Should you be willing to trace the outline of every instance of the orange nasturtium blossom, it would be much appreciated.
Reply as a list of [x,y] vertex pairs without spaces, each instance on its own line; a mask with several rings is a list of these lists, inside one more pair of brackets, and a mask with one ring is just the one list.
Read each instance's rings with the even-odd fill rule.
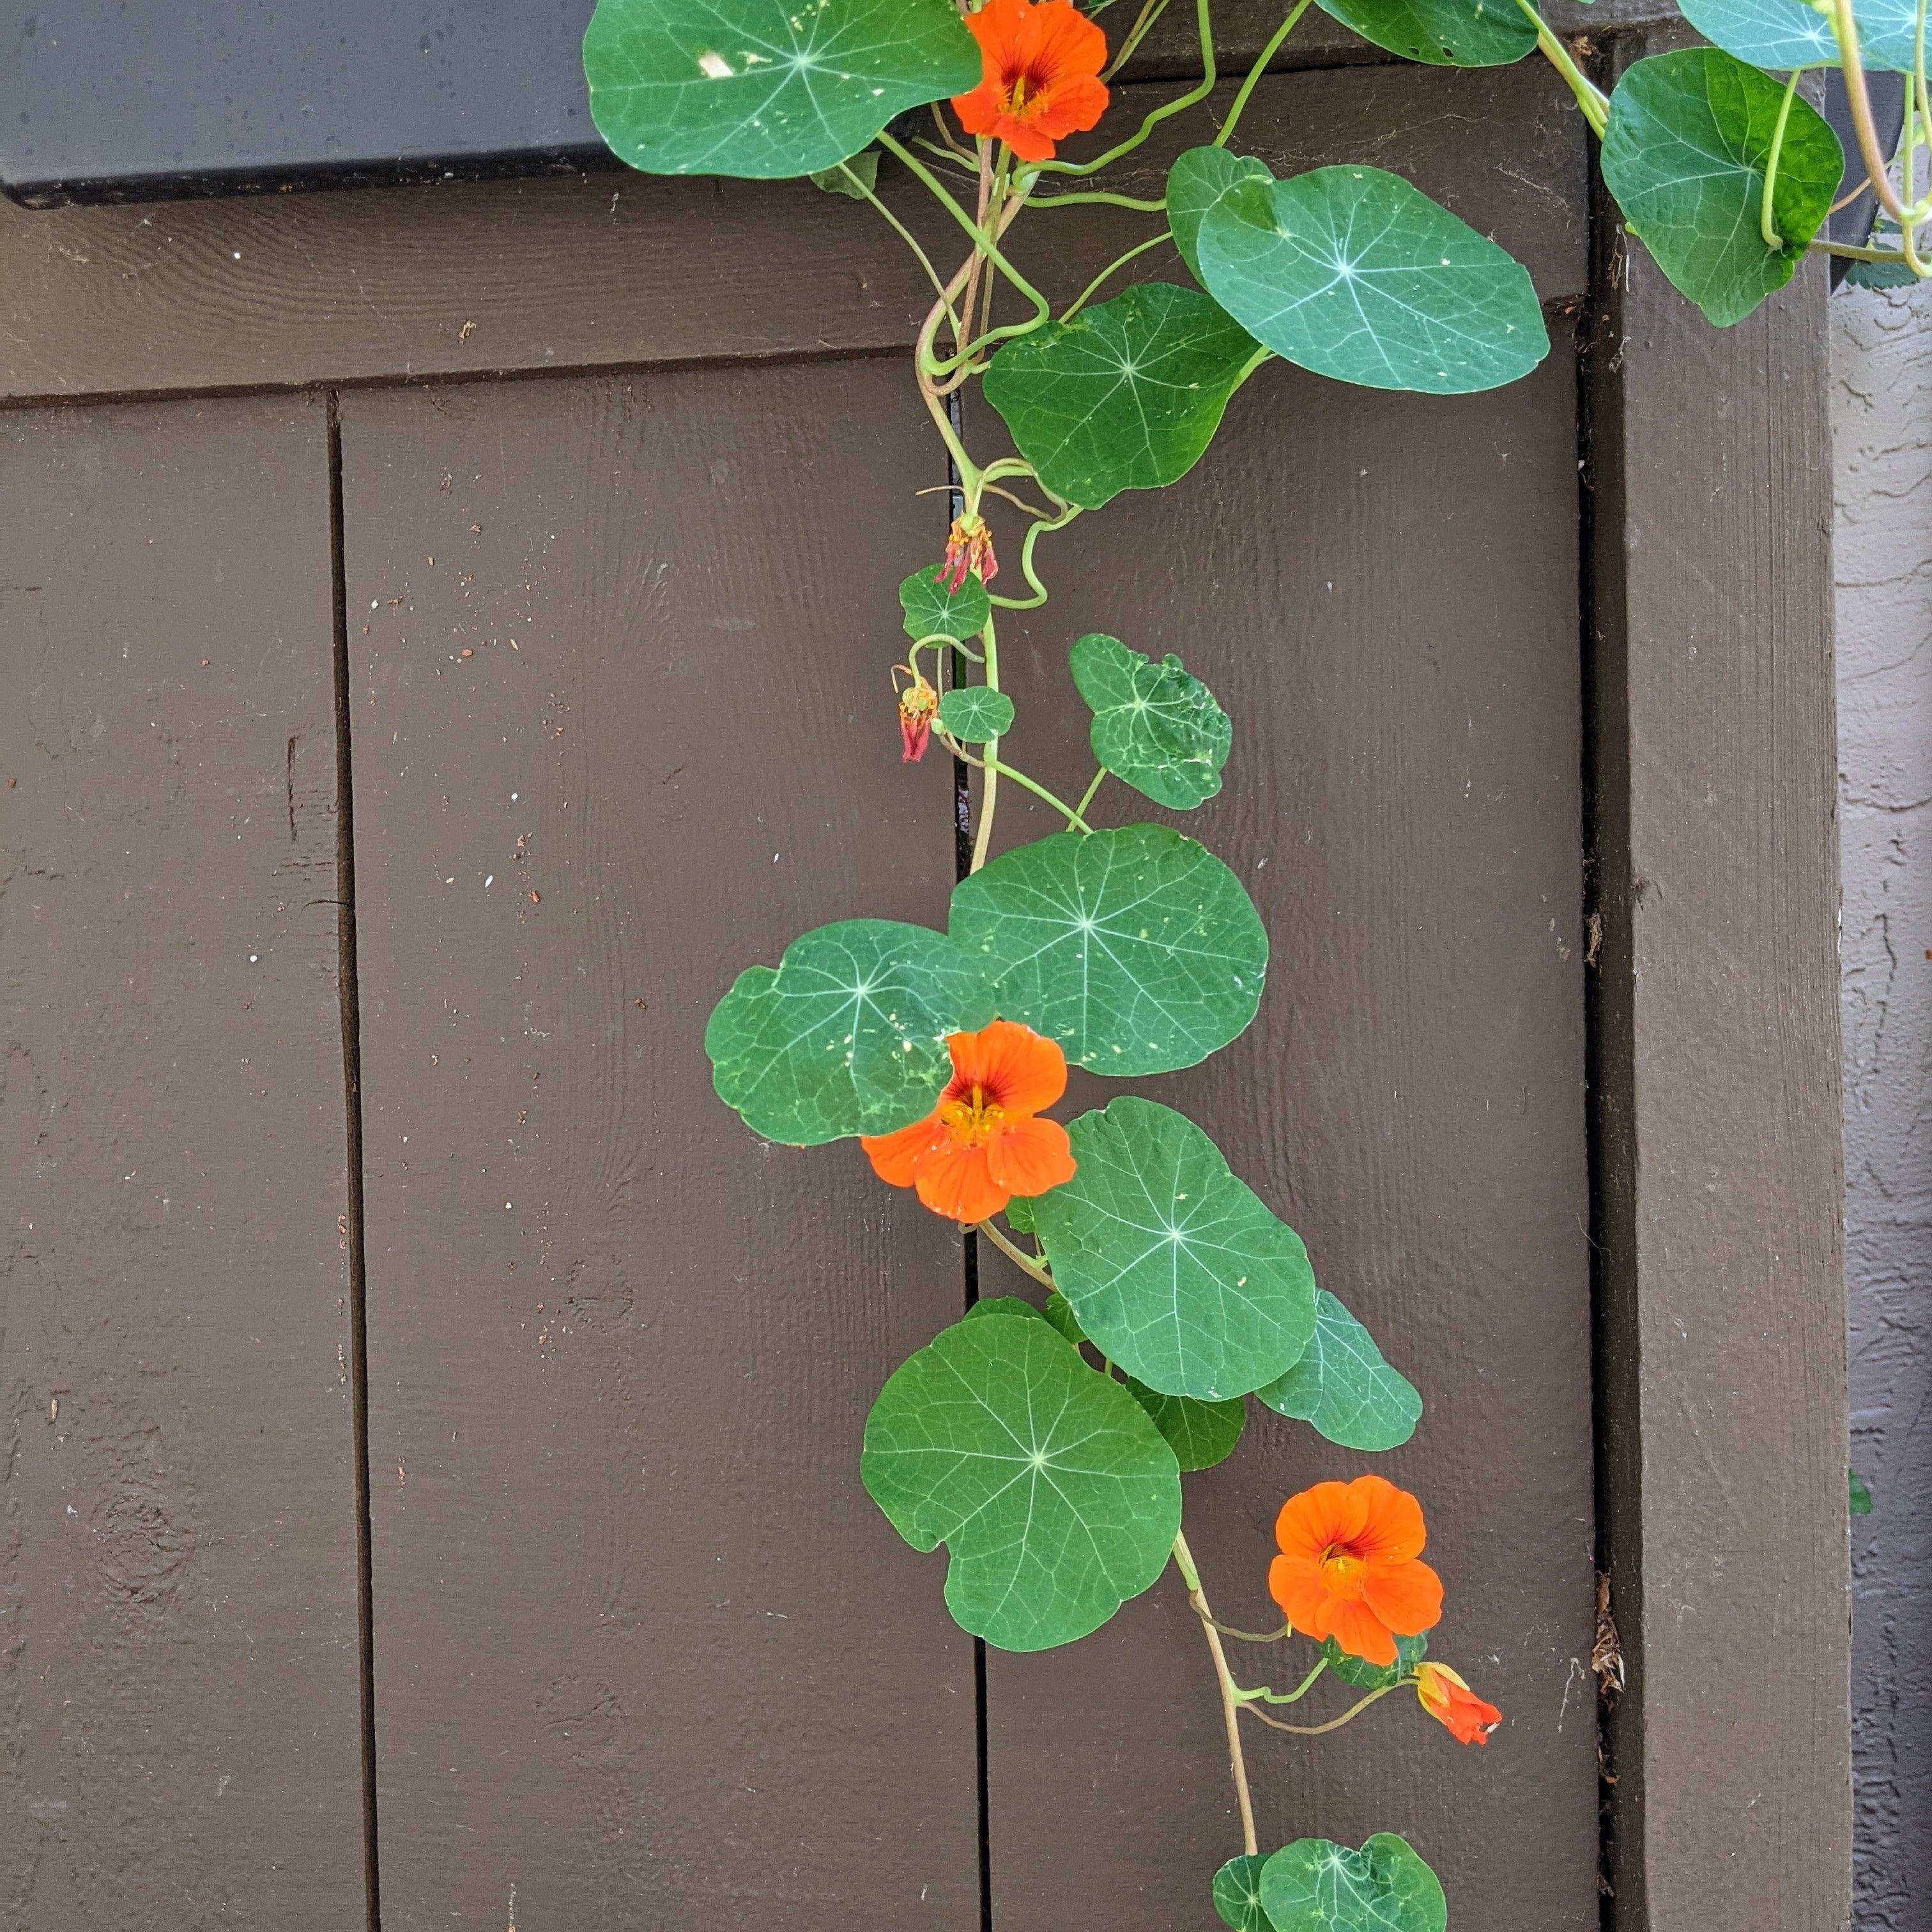
[[980,86],[951,101],[962,127],[968,134],[1003,140],[1022,161],[1039,162],[1052,157],[1058,140],[1094,128],[1108,105],[1108,90],[1099,77],[1106,56],[1106,38],[1102,29],[1078,10],[1072,0],[988,0],[965,20],[982,50],[984,76]]
[[1415,1678],[1418,1696],[1424,1710],[1445,1726],[1458,1741],[1465,1744],[1486,1744],[1489,1733],[1502,1722],[1501,1710],[1474,1695],[1464,1678],[1448,1666],[1425,1660],[1416,1666]]
[[956,1033],[948,1039],[955,1072],[932,1115],[895,1133],[861,1140],[879,1178],[896,1186],[914,1186],[920,1200],[933,1211],[962,1224],[976,1223],[1005,1208],[1012,1196],[1036,1196],[1071,1178],[1076,1168],[1066,1129],[1055,1121],[1034,1117],[1061,1097],[1067,1080],[1065,1060],[1058,1044],[1016,1023],[997,1019],[977,1033]]
[[1394,1637],[1421,1634],[1439,1622],[1443,1590],[1436,1572],[1418,1559],[1426,1538],[1422,1513],[1418,1499],[1377,1475],[1366,1474],[1349,1483],[1324,1481],[1288,1499],[1278,1516],[1275,1532],[1282,1554],[1271,1563],[1269,1591],[1293,1629],[1318,1640],[1333,1635],[1341,1649],[1377,1666],[1393,1666],[1397,1660]]

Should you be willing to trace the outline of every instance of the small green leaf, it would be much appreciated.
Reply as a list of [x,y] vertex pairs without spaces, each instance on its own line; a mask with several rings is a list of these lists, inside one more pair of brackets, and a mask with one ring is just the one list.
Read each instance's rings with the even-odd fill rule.
[[966,686],[950,689],[942,696],[938,710],[938,724],[944,730],[963,742],[981,742],[1003,736],[1011,727],[1015,716],[1013,702],[1005,693],[981,686]]
[[1222,1402],[1274,1382],[1302,1354],[1314,1330],[1314,1280],[1303,1243],[1232,1171],[1209,1136],[1178,1112],[1136,1096],[1078,1118],[1068,1126],[1076,1166],[1072,1179],[1034,1200],[1034,1220],[1056,1281],[1086,1334],[1106,1358],[1157,1392]]
[[957,592],[950,592],[938,580],[943,566],[935,566],[914,573],[903,581],[898,592],[904,615],[904,626],[906,634],[916,640],[937,635],[964,641],[982,632],[991,616],[990,598],[978,578],[969,574]]
[[1916,286],[1920,279],[1901,257],[1887,262],[1851,261],[1847,264],[1844,279],[1852,286],[1871,290],[1891,290]]
[[1094,633],[1078,640],[1070,654],[1072,676],[1081,695],[1094,713],[1090,742],[1099,764],[1156,802],[1177,809],[1190,809],[1218,793],[1231,742],[1231,722],[1206,686],[1187,673],[1173,654],[1157,664],[1111,637]]
[[1319,1289],[1316,1294],[1316,1331],[1304,1354],[1278,1381],[1256,1391],[1259,1400],[1284,1415],[1307,1421],[1328,1439],[1347,1448],[1376,1452],[1396,1447],[1412,1436],[1422,1412],[1421,1398],[1408,1380],[1388,1365],[1369,1334],[1331,1293]]
[[1096,1629],[1160,1576],[1180,1521],[1180,1473],[1173,1453],[1126,1390],[1092,1371],[1045,1322],[986,1303],[913,1356],[888,1379],[867,1421],[860,1473],[868,1491],[906,1540],[920,1551],[949,1544],[946,1603],[960,1626],[1001,1648],[1031,1652],[1070,1642]]
[[814,172],[808,177],[813,184],[823,190],[847,198],[862,201],[867,198],[866,190],[875,190],[880,154],[877,150],[868,149],[832,167]]
[[1056,1289],[1049,1292],[1042,1313],[1044,1318],[1070,1342],[1077,1346],[1088,1340],[1065,1297]]
[[1513,64],[1534,50],[1537,43],[1534,28],[1512,0],[1319,0],[1325,12],[1372,43],[1413,61],[1442,66],[1490,67]]
[[628,165],[652,173],[726,175],[766,179],[820,173],[864,150],[901,112],[971,89],[981,80],[982,59],[951,0],[814,0],[792,9],[768,0],[598,0],[583,41],[592,122],[614,152]]
[[1855,1469],[1847,1469],[1850,1514],[1854,1516],[1869,1515],[1874,1508],[1874,1497],[1870,1487]]
[[1773,251],[1762,241],[1760,214],[1771,140],[1783,103],[1783,88],[1766,76],[1717,49],[1699,48],[1648,57],[1632,64],[1612,94],[1600,159],[1602,176],[1628,221],[1669,280],[1720,327],[1736,323],[1791,278],[1827,214],[1844,169],[1843,151],[1828,124],[1802,98],[1793,100],[1780,151],[1772,221],[1784,245]]
[[1255,1015],[1265,978],[1268,943],[1258,914],[1234,874],[1202,845],[1164,827],[1140,824],[1092,833],[1058,833],[1004,854],[955,888],[949,931],[997,982],[999,1012],[1058,1041],[1071,1064],[1116,1078],[1163,1072],[1193,1065],[1238,1035]]
[[1218,1916],[1236,1932],[1272,1932],[1260,1900],[1260,1876],[1266,1859],[1256,1855],[1242,1855],[1229,1860],[1216,1873],[1212,1886],[1212,1900]]
[[1030,1234],[1035,1232],[1032,1214],[1032,1202],[1029,1197],[1013,1196],[1004,1212],[1009,1227],[1016,1233]]
[[890,1133],[931,1112],[952,1072],[947,1035],[984,1027],[995,1013],[991,987],[976,958],[941,934],[891,920],[861,920],[831,924],[803,935],[787,948],[777,970],[758,964],[746,970],[712,1012],[704,1034],[717,1091],[756,1134],[785,1144],[812,1146],[850,1135]]
[[1428,1644],[1426,1634],[1395,1637],[1396,1661],[1394,1666],[1377,1666],[1343,1650],[1332,1636],[1322,1640],[1321,1654],[1330,1672],[1347,1684],[1366,1690],[1381,1690],[1401,1682],[1425,1656]]
[[1163,1395],[1130,1376],[1124,1384],[1145,1410],[1174,1452],[1182,1472],[1190,1474],[1216,1466],[1232,1454],[1244,1431],[1246,1406],[1242,1398],[1210,1402],[1190,1397]]
[[1245,182],[1270,184],[1274,178],[1265,164],[1254,157],[1234,154],[1221,146],[1203,146],[1183,152],[1170,166],[1166,187],[1168,224],[1178,250],[1197,282],[1202,280],[1197,253],[1198,230],[1207,210],[1234,187]]
[[1236,183],[1205,210],[1196,247],[1208,291],[1259,341],[1291,361],[1322,374],[1368,387],[1442,394],[1487,390],[1522,376],[1546,355],[1550,343],[1528,273],[1498,246],[1398,176],[1372,167],[1352,165],[1316,169],[1284,182]]
[[1196,290],[1158,283],[1133,286],[1111,301],[1010,342],[995,355],[982,382],[986,399],[1004,418],[1020,453],[1034,466],[1044,486],[1070,502],[1096,508],[1124,490],[1161,488],[1184,476],[1205,450],[1256,346],[1214,301]]
[[[1798,67],[1839,67],[1842,63],[1829,20],[1802,0],[1682,0],[1681,11],[1700,34],[1752,67],[1786,70]],[[1869,70],[1886,69],[1910,74],[1915,67],[1916,0],[1858,0],[1855,10],[1862,64]]]
[[1399,1836],[1377,1833],[1356,1851],[1327,1840],[1301,1839],[1270,1856],[1264,1866],[1260,1889],[1264,1910],[1274,1932],[1444,1932],[1448,1918],[1446,1900],[1440,1884],[1426,1864]]

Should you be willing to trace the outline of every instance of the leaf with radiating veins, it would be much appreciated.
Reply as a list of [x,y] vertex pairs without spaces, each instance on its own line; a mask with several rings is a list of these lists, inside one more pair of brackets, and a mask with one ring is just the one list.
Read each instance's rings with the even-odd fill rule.
[[1513,0],[1319,0],[1324,10],[1372,43],[1413,61],[1441,66],[1490,67],[1513,64],[1534,50],[1538,43],[1534,26]]
[[1212,1886],[1212,1898],[1217,1915],[1235,1932],[1272,1932],[1261,1902],[1260,1876],[1266,1859],[1258,1855],[1242,1855],[1229,1860],[1216,1873]]
[[1374,1452],[1395,1448],[1411,1437],[1422,1414],[1422,1400],[1412,1383],[1388,1364],[1370,1334],[1332,1294],[1316,1291],[1315,1333],[1302,1357],[1276,1382],[1256,1391],[1258,1400],[1286,1416],[1307,1421],[1330,1441],[1358,1450]]
[[1012,701],[1006,694],[982,686],[962,686],[949,691],[942,697],[937,712],[939,728],[962,742],[978,743],[1003,736],[1010,728],[1015,715]]
[[989,597],[979,578],[968,574],[957,590],[950,590],[938,580],[944,566],[934,565],[914,573],[902,581],[898,591],[906,634],[916,640],[939,635],[962,641],[972,638],[984,629],[992,613]]
[[1177,810],[1191,809],[1219,793],[1232,738],[1231,722],[1206,686],[1189,674],[1172,652],[1157,664],[1109,636],[1092,633],[1076,641],[1070,652],[1070,667],[1076,687],[1094,715],[1089,738],[1096,760],[1106,770],[1158,803]]
[[1302,1839],[1274,1853],[1264,1864],[1260,1887],[1262,1906],[1274,1932],[1445,1932],[1448,1911],[1442,1886],[1426,1862],[1400,1837],[1384,1833],[1371,1836],[1358,1851],[1324,1839]]

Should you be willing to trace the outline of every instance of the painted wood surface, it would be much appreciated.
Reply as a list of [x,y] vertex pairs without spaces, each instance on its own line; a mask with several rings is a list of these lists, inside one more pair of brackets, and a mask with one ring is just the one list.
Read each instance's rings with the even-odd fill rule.
[[964,1306],[957,1234],[877,1184],[852,1143],[802,1154],[758,1143],[714,1097],[700,1042],[708,1011],[738,972],[818,922],[866,914],[942,922],[953,872],[950,777],[944,760],[902,766],[887,668],[904,646],[893,588],[944,531],[943,464],[902,364],[863,361],[767,373],[717,372],[344,398],[343,442],[358,856],[380,1817],[386,1927],[501,1923],[515,1886],[519,1924],[708,1923],[722,1912],[826,1929],[862,1919],[968,1928],[980,1924],[974,1649],[945,1616],[934,1567],[912,1559],[858,1484],[862,1419],[886,1374]]
[[[1083,1104],[1142,1089],[1203,1122],[1240,1174],[1306,1239],[1317,1272],[1423,1390],[1426,1412],[1412,1444],[1384,1456],[1350,1453],[1252,1405],[1247,1439],[1229,1463],[1189,1483],[1188,1534],[1219,1615],[1250,1630],[1279,1627],[1264,1587],[1275,1510],[1310,1482],[1379,1470],[1420,1496],[1448,1601],[1431,1646],[1508,1713],[1507,1726],[1481,1751],[1459,1748],[1404,1697],[1321,1740],[1248,1734],[1265,1840],[1406,1833],[1443,1876],[1456,1921],[1513,1932],[1594,1926],[1596,1826],[1588,1174],[1585,1131],[1575,358],[1562,344],[1532,378],[1486,397],[1424,401],[1330,384],[1277,367],[1250,386],[1201,468],[1168,492],[1118,500],[1042,563],[1054,598],[1001,646],[1021,716],[1004,754],[1077,797],[1094,769],[1084,735],[1046,712],[1069,700],[1066,650],[1084,631],[1113,630],[1138,651],[1179,653],[1233,713],[1235,745],[1221,797],[1172,821],[1240,862],[1272,938],[1268,991],[1250,1032],[1203,1068],[1153,1082],[1081,1083]],[[1208,1654],[1172,1576],[1084,1646],[1036,1658],[992,1657],[988,1672],[994,1924],[1013,1932],[1082,1919],[1142,1929],[1194,1923],[1212,1870],[1240,1846]],[[1282,1648],[1235,1645],[1242,1681],[1286,1689],[1300,1673]],[[1000,804],[1000,844],[1044,835],[1054,814],[1008,790]],[[1095,806],[1108,823],[1167,816],[1111,781]],[[1307,1722],[1339,1714],[1348,1699],[1323,1686]],[[990,1256],[988,1285],[1018,1278]]]
[[356,1575],[347,1340],[343,1078],[337,986],[336,771],[326,438],[319,400],[22,412],[0,421],[0,1304],[8,1422],[0,1547],[0,1918],[34,1928],[272,1925],[346,1932],[364,1922]]

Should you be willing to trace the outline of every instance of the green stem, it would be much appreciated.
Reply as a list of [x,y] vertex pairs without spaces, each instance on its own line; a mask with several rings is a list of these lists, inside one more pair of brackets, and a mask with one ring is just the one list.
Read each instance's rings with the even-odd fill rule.
[[1760,234],[1768,250],[1775,252],[1782,250],[1784,244],[1774,224],[1774,195],[1781,150],[1797,88],[1805,69],[1800,68],[1792,70],[1781,102],[1767,154],[1760,208]]
[[1196,0],[1197,22],[1203,73],[1202,80],[1186,94],[1152,110],[1144,118],[1138,133],[1091,161],[1079,164],[1048,160],[1038,164],[1036,172],[1082,176],[1097,173],[1140,147],[1161,123],[1205,100],[1217,83],[1209,0]]
[[1123,40],[1101,76],[1103,82],[1110,80],[1132,56],[1144,36],[1165,11],[1169,0],[1145,0],[1139,16]]
[[1340,1716],[1324,1724],[1314,1726],[1298,1726],[1269,1716],[1251,1702],[1239,1706],[1271,1728],[1297,1736],[1316,1737],[1342,1728],[1378,1700],[1395,1690],[1412,1685],[1415,1681],[1412,1676],[1407,1676],[1370,1692]]
[[1235,1786],[1243,1831],[1244,1852],[1250,1857],[1258,1855],[1258,1843],[1238,1720],[1241,1705],[1237,1700],[1237,1689],[1201,1582],[1201,1580],[1184,1535],[1178,1532],[1172,1546],[1174,1563],[1187,1589],[1190,1604],[1200,1618],[1214,1664],[1229,1750],[1231,1773]]
[[1034,1280],[1052,1290],[1055,1286],[1052,1276],[1036,1258],[1028,1256],[989,1221],[980,1222],[976,1231],[985,1234],[994,1245]]
[[1312,0],[1298,0],[1276,32],[1261,52],[1241,85],[1213,145],[1226,146],[1250,97],[1268,65],[1306,10]]
[[1903,230],[1908,223],[1907,211],[1891,185],[1887,164],[1874,121],[1864,67],[1860,56],[1852,0],[1832,0],[1831,20],[1840,58],[1849,106],[1862,160],[1880,204]]
[[839,170],[859,194],[885,219],[918,260],[957,330],[958,323],[943,280],[920,244],[900,220],[882,202],[874,190],[846,164],[840,163]]
[[1567,50],[1548,28],[1531,0],[1516,0],[1516,4],[1535,28],[1539,50],[1566,80],[1585,118],[1600,140],[1607,124],[1609,98],[1580,70]]
[[1082,817],[1085,815],[1108,775],[1107,769],[1102,767],[1097,770],[1094,778],[1080,799],[1076,809]]
[[1063,325],[1073,318],[1099,290],[1118,271],[1134,259],[1171,238],[1171,231],[1163,229],[1160,232],[1130,249],[1103,268],[1059,319]]
[[1036,520],[1030,526],[1022,544],[1020,569],[1035,594],[1029,598],[1016,599],[995,593],[988,593],[994,606],[1012,610],[1036,608],[1047,602],[1048,593],[1036,573],[1033,561],[1034,548],[1039,536],[1043,532],[1059,530],[1081,514],[1079,506],[1068,506],[1060,514],[1052,518]]
[[1140,212],[1166,212],[1166,205],[1165,196],[1155,200],[1145,200],[1108,191],[1095,190],[1077,191],[1044,196],[1029,195],[1026,204],[1028,208],[1048,208],[1072,205],[1106,204]]
[[1260,1700],[1277,1705],[1292,1704],[1302,1699],[1328,1667],[1326,1657],[1318,1659],[1312,1670],[1294,1690],[1288,1694],[1276,1694],[1264,1687],[1236,1691],[1237,1700],[1245,1703]]
[[1091,833],[1091,826],[1055,794],[1020,770],[994,758],[981,758],[956,743],[955,754],[987,774],[989,784],[995,776],[1007,777],[1052,806],[1066,819],[1070,826],[1084,833]]

